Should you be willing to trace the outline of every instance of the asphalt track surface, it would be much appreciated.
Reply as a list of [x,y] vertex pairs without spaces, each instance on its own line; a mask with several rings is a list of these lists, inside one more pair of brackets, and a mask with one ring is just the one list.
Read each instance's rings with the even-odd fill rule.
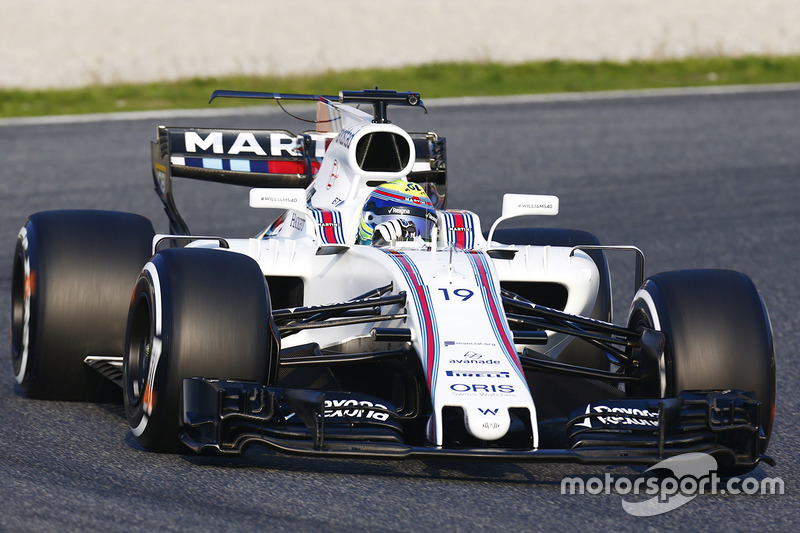
[[[415,131],[433,130],[448,138],[450,194],[448,206],[472,209],[481,215],[485,228],[499,215],[502,192],[557,194],[561,199],[561,215],[533,223],[589,230],[607,244],[636,244],[647,254],[647,273],[694,267],[736,269],[751,275],[768,305],[774,329],[778,371],[777,417],[769,452],[778,466],[762,465],[751,474],[756,478],[779,477],[784,481],[785,495],[702,495],[666,514],[638,519],[622,510],[622,494],[561,495],[560,482],[566,476],[644,476],[643,468],[423,461],[319,460],[255,452],[233,459],[154,454],[144,451],[133,438],[119,406],[34,401],[24,398],[12,375],[7,328],[2,328],[3,363],[0,367],[0,531],[86,530],[125,531],[210,530],[336,531],[607,530],[681,529],[732,530],[795,530],[797,525],[799,373],[800,333],[798,266],[800,259],[800,90],[720,95],[685,95],[501,104],[479,106],[431,105],[429,115],[403,110],[392,115],[396,122]],[[284,127],[297,132],[304,127],[280,114],[260,113],[250,116],[237,115],[0,126],[0,302],[4,320],[10,315],[10,270],[16,233],[29,213],[53,208],[101,208],[131,211],[150,217],[158,231],[166,231],[166,220],[150,184],[149,145],[157,124],[241,127]],[[247,236],[266,224],[265,213],[246,209],[247,191],[190,183],[177,192],[178,203],[194,231]],[[625,312],[632,288],[632,261],[624,258],[612,262],[618,322]]]

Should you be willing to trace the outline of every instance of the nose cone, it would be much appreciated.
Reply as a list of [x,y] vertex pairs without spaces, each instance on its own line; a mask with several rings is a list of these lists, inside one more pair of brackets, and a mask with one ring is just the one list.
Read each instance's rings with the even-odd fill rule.
[[499,439],[506,435],[510,427],[510,416],[507,408],[503,407],[464,407],[464,419],[465,425],[469,433],[480,440],[491,441]]

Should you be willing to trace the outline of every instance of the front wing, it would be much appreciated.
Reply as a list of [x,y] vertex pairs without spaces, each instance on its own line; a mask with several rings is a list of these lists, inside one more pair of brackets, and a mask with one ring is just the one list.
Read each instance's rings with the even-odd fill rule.
[[465,448],[410,445],[405,443],[402,418],[388,402],[362,394],[270,387],[248,382],[194,378],[184,380],[181,439],[192,451],[237,454],[251,445],[261,445],[279,452],[302,455],[398,459],[452,458],[525,462],[564,462],[588,464],[654,464],[668,457],[691,452],[701,452],[713,455],[720,465],[753,467],[763,460],[774,465],[772,459],[761,454],[765,444],[759,421],[759,403],[740,391],[690,391],[671,399],[630,399],[595,402],[576,411],[565,424],[567,440],[563,449],[530,449],[492,446]]

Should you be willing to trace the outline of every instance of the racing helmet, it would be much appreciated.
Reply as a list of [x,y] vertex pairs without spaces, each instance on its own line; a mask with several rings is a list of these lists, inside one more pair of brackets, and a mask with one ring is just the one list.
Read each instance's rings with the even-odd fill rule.
[[436,223],[437,215],[432,203],[422,187],[415,183],[400,179],[395,181],[378,186],[371,192],[365,203],[361,213],[358,235],[358,243],[363,244],[372,244],[375,227],[382,223],[397,220],[407,227],[410,223],[414,233],[409,235],[408,239],[412,240],[417,236],[429,241],[431,232]]

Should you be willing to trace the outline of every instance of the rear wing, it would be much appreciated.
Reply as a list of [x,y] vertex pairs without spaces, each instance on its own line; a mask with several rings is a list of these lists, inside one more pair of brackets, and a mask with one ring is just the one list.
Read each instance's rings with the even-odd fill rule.
[[164,127],[159,125],[157,132],[157,140],[151,143],[151,152],[153,175],[156,190],[164,205],[170,221],[170,231],[175,234],[190,234],[189,228],[177,210],[172,193],[172,178],[187,178],[257,188],[305,188],[312,181],[328,144],[335,134],[327,133],[312,133],[296,135],[284,130],[250,130]]
[[[284,130],[254,130],[165,127],[159,125],[156,141],[151,143],[152,170],[155,188],[164,205],[170,224],[170,233],[189,236],[190,230],[176,208],[172,192],[172,178],[185,178],[257,188],[307,188],[316,175],[328,146],[337,132],[310,132],[297,135]],[[407,179],[423,185],[437,208],[444,209],[446,191],[445,140],[434,133],[411,133],[416,152],[416,161]]]

